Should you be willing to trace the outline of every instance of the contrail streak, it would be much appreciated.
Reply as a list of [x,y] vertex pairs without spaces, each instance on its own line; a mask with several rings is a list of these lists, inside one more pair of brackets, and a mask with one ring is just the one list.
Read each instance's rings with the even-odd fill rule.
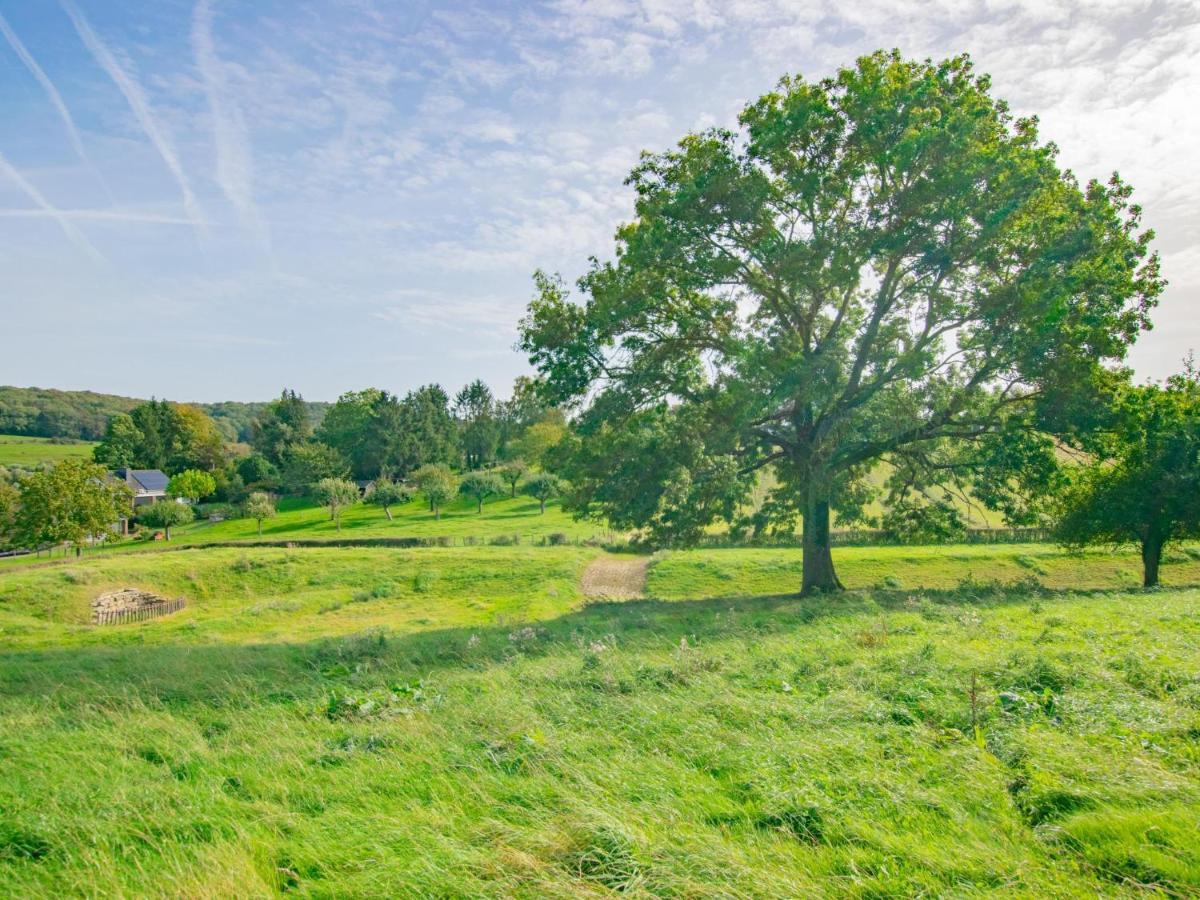
[[228,102],[228,94],[224,70],[216,54],[212,34],[213,13],[211,0],[198,0],[194,9],[191,36],[191,41],[198,68],[204,81],[213,122],[217,182],[236,211],[241,222],[254,230],[265,245],[270,246],[267,231],[253,199],[252,184],[253,169],[246,125],[240,109],[236,104]]
[[54,219],[68,238],[91,257],[97,261],[104,262],[105,258],[87,239],[79,229],[55,207],[48,202],[38,189],[21,175],[4,157],[0,154],[0,173],[5,174],[16,183],[27,196],[49,217]]
[[121,91],[142,128],[156,148],[181,189],[185,209],[196,226],[203,228],[204,219],[175,150],[151,112],[148,102],[140,86],[122,67],[107,46],[99,39],[72,0],[63,0],[63,7],[72,21],[82,41],[100,66],[112,79]]
[[25,46],[1,13],[0,15],[0,30],[12,49],[30,73],[41,86],[60,117],[76,154],[86,167],[100,183],[111,201],[113,197],[108,186],[85,152],[80,135],[70,112],[56,87]]
[[0,218],[63,218],[71,221],[78,220],[105,222],[158,224],[190,226],[195,224],[191,219],[150,213],[127,212],[122,210],[76,209],[56,209],[51,212],[44,209],[26,209],[0,208]]

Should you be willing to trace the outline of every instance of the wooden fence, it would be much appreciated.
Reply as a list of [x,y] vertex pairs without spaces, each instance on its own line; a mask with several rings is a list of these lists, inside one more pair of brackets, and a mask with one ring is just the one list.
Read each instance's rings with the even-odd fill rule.
[[186,604],[184,598],[180,597],[176,599],[130,609],[105,611],[98,611],[94,613],[94,625],[110,625],[144,621],[173,613],[183,609]]

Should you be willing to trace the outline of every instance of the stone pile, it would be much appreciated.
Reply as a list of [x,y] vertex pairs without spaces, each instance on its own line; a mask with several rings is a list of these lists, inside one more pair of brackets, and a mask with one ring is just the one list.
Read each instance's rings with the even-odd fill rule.
[[94,599],[92,603],[92,614],[95,621],[112,618],[116,614],[164,606],[169,602],[166,598],[148,591],[135,588],[123,588],[123,589],[107,592]]

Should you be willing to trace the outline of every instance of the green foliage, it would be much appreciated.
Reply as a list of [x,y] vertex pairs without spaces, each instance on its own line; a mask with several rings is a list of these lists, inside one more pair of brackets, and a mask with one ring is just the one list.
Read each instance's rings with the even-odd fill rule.
[[216,491],[217,483],[213,475],[207,472],[193,469],[187,469],[171,477],[168,486],[168,495],[197,502],[211,495]]
[[495,458],[500,439],[500,425],[497,415],[497,405],[493,393],[483,381],[476,380],[463,388],[455,398],[454,410],[459,422],[461,446],[464,452],[467,469],[476,469],[492,462]]
[[17,486],[4,478],[0,478],[0,548],[7,548],[15,535],[15,530],[19,505],[19,491]]
[[566,435],[567,430],[565,425],[558,421],[541,421],[531,424],[512,444],[512,456],[527,460],[531,465],[543,466],[548,454]]
[[368,490],[365,497],[366,502],[380,506],[383,510],[388,520],[392,521],[391,507],[401,505],[410,501],[413,495],[413,489],[405,485],[386,478],[380,478],[373,483]]
[[288,449],[308,441],[313,432],[308,408],[302,397],[292,390],[284,389],[278,399],[271,402],[253,424],[250,437],[252,446],[276,467],[285,466]]
[[344,479],[350,475],[350,466],[338,451],[324,444],[314,441],[291,445],[285,450],[281,480],[282,487],[288,493],[299,494],[308,493],[315,484],[325,478]]
[[276,507],[270,495],[264,492],[257,491],[251,493],[247,499],[244,508],[244,512],[247,517],[255,520],[258,534],[262,534],[262,521],[276,517]]
[[264,455],[257,453],[253,453],[241,459],[236,464],[236,469],[246,486],[269,487],[277,486],[279,477],[278,469]]
[[476,500],[478,507],[478,512],[482,514],[484,501],[488,497],[503,494],[505,489],[504,481],[494,471],[473,471],[467,473],[463,476],[459,485],[459,492]]
[[143,438],[142,433],[130,415],[121,412],[110,419],[101,442],[94,449],[93,453],[95,461],[111,469],[137,467],[142,452]]
[[124,484],[111,481],[103,466],[82,460],[68,459],[52,467],[29,474],[19,482],[19,505],[14,526],[17,542],[26,546],[68,542],[78,547],[91,538],[105,539],[110,534],[109,530],[127,510],[131,500],[131,494]]
[[956,508],[945,500],[919,501],[907,499],[891,505],[883,516],[881,524],[883,529],[892,539],[909,544],[945,544],[962,540],[966,533],[966,526]]
[[439,464],[424,464],[412,473],[411,481],[425,497],[436,518],[440,518],[441,507],[456,495],[458,487],[458,479],[447,465]]
[[359,490],[353,482],[333,477],[321,478],[313,487],[312,493],[315,500],[329,510],[331,520],[335,522],[338,531],[340,532],[342,513],[345,507],[358,503],[360,499]]
[[535,472],[522,484],[522,492],[537,499],[540,505],[540,512],[544,515],[546,502],[562,494],[562,481],[556,476],[547,472]]
[[518,484],[528,471],[528,466],[522,458],[513,458],[508,462],[496,468],[495,472],[510,488],[510,497],[516,498]]
[[221,466],[224,460],[224,439],[211,418],[196,406],[170,403],[164,400],[143,403],[133,408],[129,414],[118,414],[110,420],[101,441],[94,450],[94,460],[110,468],[131,467],[163,470],[169,474],[191,468],[211,471]]
[[136,518],[139,524],[155,529],[163,529],[166,540],[170,541],[172,527],[184,525],[193,521],[195,517],[194,509],[187,505],[167,500],[142,506],[136,509]]
[[636,192],[636,220],[618,230],[617,246],[578,283],[584,302],[573,302],[561,282],[538,273],[536,298],[521,326],[521,343],[545,381],[542,392],[551,402],[583,404],[574,440],[555,454],[556,471],[572,481],[567,504],[581,514],[600,513],[619,525],[645,528],[659,544],[693,542],[712,521],[738,516],[763,469],[775,471],[781,496],[764,508],[786,519],[802,514],[809,561],[805,590],[837,588],[828,540],[830,510],[846,499],[861,507],[861,489],[876,460],[903,453],[934,485],[955,467],[943,447],[990,434],[1017,421],[1006,411],[1047,386],[1086,379],[1105,361],[1119,359],[1143,327],[1163,285],[1129,188],[1117,178],[1080,187],[1072,174],[1059,170],[1053,145],[1040,145],[1035,119],[1016,119],[964,56],[938,63],[909,61],[881,51],[819,83],[795,76],[744,109],[737,130],[716,129],[686,136],[673,151],[645,156],[629,178]]
[[1168,380],[1166,385],[1129,386],[1119,392],[1110,408],[1108,422],[1079,436],[1092,461],[1068,468],[1069,484],[1063,495],[1057,535],[1064,544],[1077,547],[1093,543],[1135,543],[1141,546],[1145,586],[1156,586],[1163,550],[1171,541],[1200,536],[1200,374],[1190,363],[1184,373]]
[[[146,401],[86,391],[61,391],[52,389],[0,387],[0,432],[17,435],[97,440],[104,436],[109,422],[115,416],[125,414]],[[213,419],[225,440],[249,441],[253,421],[267,405],[263,403],[220,402],[198,406]],[[328,403],[306,403],[310,419],[319,421]]]

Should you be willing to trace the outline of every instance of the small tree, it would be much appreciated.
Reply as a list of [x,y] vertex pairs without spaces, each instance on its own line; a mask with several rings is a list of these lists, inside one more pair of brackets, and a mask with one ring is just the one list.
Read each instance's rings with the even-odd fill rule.
[[1110,422],[1083,441],[1094,463],[1066,468],[1070,482],[1056,530],[1059,540],[1069,547],[1100,543],[1137,543],[1141,548],[1144,587],[1157,586],[1163,548],[1171,541],[1200,536],[1200,373],[1190,363],[1184,374],[1168,379],[1166,386],[1148,385],[1124,389],[1115,401]]
[[108,533],[110,528],[127,510],[132,497],[129,490],[122,484],[110,480],[104,467],[84,460],[67,459],[50,468],[37,471],[25,477],[19,484],[19,508],[16,513],[15,528],[18,541],[34,547],[44,543],[73,543],[78,554],[83,543],[89,538]]
[[380,506],[390,522],[393,518],[390,507],[407,503],[413,496],[413,490],[406,485],[384,478],[380,478],[372,485],[366,496],[367,502]]
[[454,497],[457,490],[457,478],[447,466],[440,464],[425,464],[412,473],[411,480],[425,496],[436,519],[440,519],[440,507]]
[[544,472],[538,472],[530,476],[522,486],[522,492],[539,500],[541,514],[545,513],[545,505],[548,500],[561,495],[562,485],[560,479],[550,473]]
[[256,521],[258,535],[262,536],[262,524],[264,519],[273,518],[276,514],[276,508],[270,496],[264,492],[254,492],[249,495],[245,505],[245,514]]
[[490,496],[501,494],[504,489],[504,484],[500,477],[493,472],[483,471],[474,471],[466,474],[463,478],[459,489],[462,494],[473,498],[477,501],[478,513],[482,513],[483,504],[485,499]]
[[499,468],[498,473],[503,480],[509,485],[511,498],[516,498],[518,484],[524,476],[528,470],[528,465],[520,458],[512,460]]
[[191,507],[171,501],[162,501],[139,508],[137,515],[137,522],[152,528],[162,528],[167,541],[171,540],[171,527],[186,524],[194,520],[194,513]]
[[177,474],[171,478],[168,484],[168,492],[171,496],[184,499],[194,503],[214,493],[217,486],[215,478],[210,473],[194,469],[188,469]]
[[314,486],[314,496],[316,500],[330,511],[331,520],[334,521],[338,532],[341,530],[341,518],[344,508],[358,502],[360,496],[357,486],[352,482],[338,478],[323,478]]

